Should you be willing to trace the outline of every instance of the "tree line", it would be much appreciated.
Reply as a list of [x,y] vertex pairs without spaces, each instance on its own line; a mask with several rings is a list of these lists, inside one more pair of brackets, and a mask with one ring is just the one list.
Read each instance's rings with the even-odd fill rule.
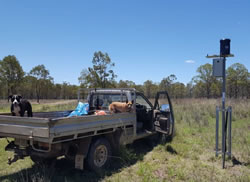
[[9,95],[16,94],[21,94],[24,98],[33,99],[37,99],[37,103],[41,99],[72,99],[76,98],[76,93],[79,87],[75,85],[71,85],[70,83],[64,82],[62,84],[54,83],[54,79],[50,75],[50,73],[42,63],[42,65],[38,65],[31,69],[29,72],[25,73],[22,68],[22,67],[17,59],[14,55],[9,55],[0,60],[0,99],[7,99]]
[[[158,90],[166,90],[174,98],[217,98],[221,96],[222,82],[221,78],[216,78],[212,76],[212,64],[205,64],[198,67],[196,71],[197,75],[193,77],[189,83],[185,84],[177,81],[177,77],[173,74],[167,75],[159,82],[154,82],[151,80],[147,80],[142,84],[137,84],[130,80],[122,80],[116,81],[115,79],[117,76],[114,71],[115,63],[111,61],[111,59],[108,54],[99,51],[94,53],[92,61],[92,67],[84,68],[81,72],[79,78],[78,78],[80,85],[73,85],[67,82],[59,83],[54,83],[54,79],[50,75],[50,73],[43,64],[36,66],[26,73],[23,70],[17,58],[13,55],[5,56],[0,62],[0,99],[7,99],[9,95],[17,93],[28,99],[37,99],[37,103],[41,99],[77,99],[77,90],[80,88],[135,88],[139,91],[143,92],[148,98],[154,98]],[[245,66],[239,63],[236,63],[227,68],[226,72],[227,78],[227,97],[232,98],[250,98],[250,74]]]

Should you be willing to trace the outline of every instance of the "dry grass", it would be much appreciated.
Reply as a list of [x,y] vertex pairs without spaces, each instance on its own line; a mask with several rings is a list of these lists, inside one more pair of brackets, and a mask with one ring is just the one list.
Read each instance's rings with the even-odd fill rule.
[[0,181],[90,181],[151,181],[231,181],[250,181],[250,102],[243,100],[228,100],[227,103],[233,106],[232,143],[232,148],[233,160],[226,159],[226,169],[222,169],[222,164],[221,157],[216,158],[214,150],[215,144],[215,109],[216,105],[220,105],[220,100],[210,99],[212,100],[202,99],[184,99],[182,100],[174,100],[173,105],[175,110],[176,126],[176,135],[172,141],[152,147],[150,140],[138,141],[133,145],[122,148],[120,156],[115,159],[113,163],[116,167],[101,175],[97,175],[88,171],[83,172],[75,170],[72,164],[68,163],[64,160],[57,161],[55,165],[50,168],[43,168],[35,165],[27,158],[9,166],[6,164],[7,158],[12,153],[6,153],[3,148],[7,144],[2,138],[0,141]]
[[[37,103],[36,100],[28,100],[31,102],[32,106],[33,112],[39,112],[56,111],[71,110],[75,109],[75,108],[77,104],[77,100],[40,100],[40,103]],[[9,113],[10,111],[10,104],[12,103],[8,103],[7,100],[0,100],[0,113]]]
[[202,99],[183,99],[181,100],[175,100],[173,104],[175,110],[176,126],[177,132],[175,137],[171,143],[167,143],[156,146],[155,148],[144,156],[142,160],[131,166],[125,168],[113,175],[104,179],[104,181],[250,181],[250,102],[242,100],[231,100],[226,103],[230,104],[233,108],[233,115],[232,146],[233,160],[226,159],[226,169],[222,169],[222,164],[221,155],[216,159],[214,150],[215,146],[215,109],[216,105],[220,105],[220,100],[210,99],[212,100]]

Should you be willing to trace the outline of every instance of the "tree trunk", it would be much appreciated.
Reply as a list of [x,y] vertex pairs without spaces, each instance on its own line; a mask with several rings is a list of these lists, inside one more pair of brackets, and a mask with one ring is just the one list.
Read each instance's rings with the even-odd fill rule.
[[39,96],[40,92],[39,94],[38,82],[36,85],[36,93],[37,99],[37,103],[39,103],[40,95]]
[[9,103],[10,90],[8,84],[7,85],[7,91],[8,103]]
[[207,99],[211,98],[210,97],[210,89],[208,84],[207,86]]
[[237,100],[238,94],[238,84],[236,79],[235,90],[235,97]]

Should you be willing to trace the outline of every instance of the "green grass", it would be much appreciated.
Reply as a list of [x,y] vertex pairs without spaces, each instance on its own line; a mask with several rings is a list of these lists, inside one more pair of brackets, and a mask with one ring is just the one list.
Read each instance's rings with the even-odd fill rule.
[[[0,181],[91,181],[118,181],[122,182],[135,181],[217,181],[250,181],[250,102],[242,100],[234,100],[226,102],[233,106],[232,143],[232,148],[233,160],[226,159],[226,169],[222,169],[222,163],[221,156],[215,158],[215,106],[220,104],[220,100],[194,99],[185,99],[183,100],[175,100],[173,104],[175,110],[176,126],[176,134],[171,142],[162,143],[152,147],[150,140],[145,140],[138,141],[134,144],[122,148],[119,156],[114,156],[113,164],[113,168],[100,175],[87,171],[79,171],[74,169],[74,165],[62,159],[59,160],[50,167],[38,166],[34,164],[28,157],[13,164],[11,166],[7,165],[7,158],[14,154],[3,151],[7,143],[4,139],[0,139]],[[34,105],[34,111],[64,110],[73,109],[76,103],[67,103],[58,102],[57,104],[53,103],[45,103]],[[2,111],[0,106],[0,112]]]
[[[75,109],[75,108],[77,104],[77,100],[40,100],[40,103],[38,103],[34,100],[31,101],[33,112],[41,112],[58,111],[71,110]],[[9,113],[10,111],[10,103],[6,103],[8,102],[4,100],[0,100],[0,113]]]

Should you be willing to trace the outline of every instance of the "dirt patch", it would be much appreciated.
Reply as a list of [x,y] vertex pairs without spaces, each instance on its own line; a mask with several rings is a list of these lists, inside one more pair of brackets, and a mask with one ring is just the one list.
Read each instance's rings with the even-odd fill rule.
[[161,169],[156,169],[158,170],[154,171],[154,175],[158,178],[163,179],[167,178],[166,177],[165,171]]

